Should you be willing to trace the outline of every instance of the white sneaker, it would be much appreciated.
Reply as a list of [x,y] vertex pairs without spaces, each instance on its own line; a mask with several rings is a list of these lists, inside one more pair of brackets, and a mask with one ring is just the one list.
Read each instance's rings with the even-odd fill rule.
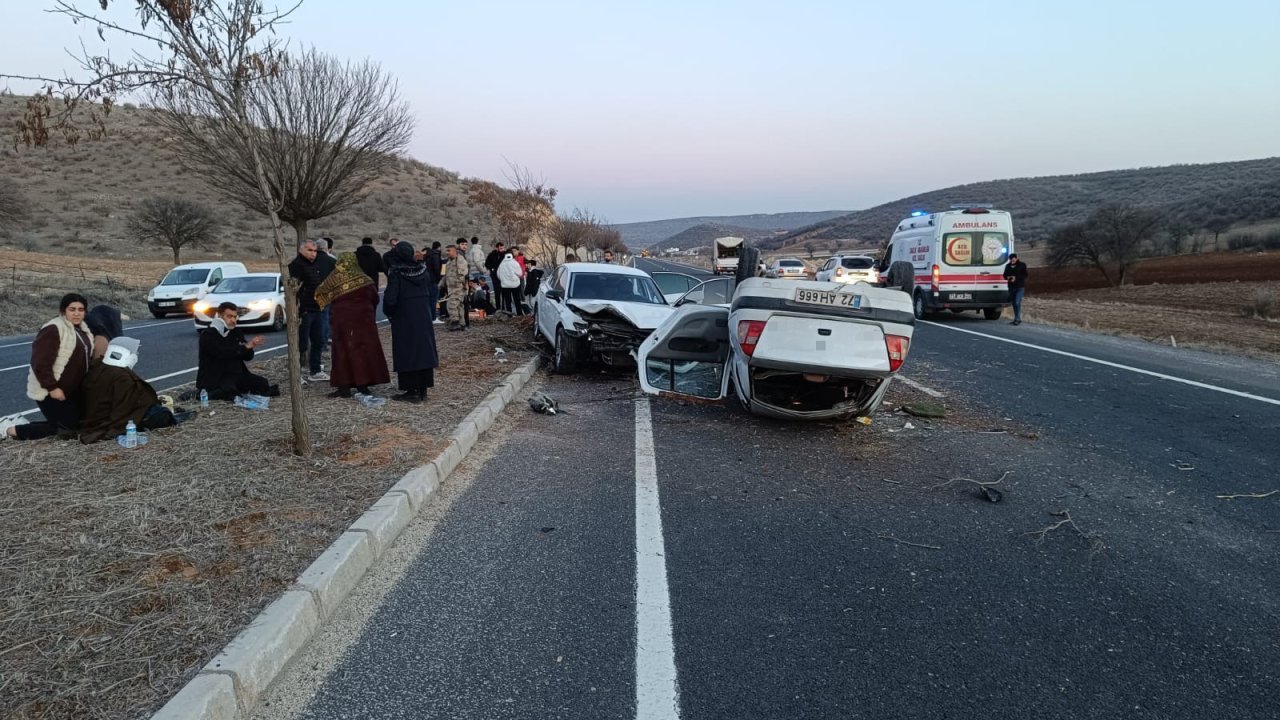
[[440,319],[438,318],[434,320],[432,324],[435,325],[442,325],[446,323]]
[[321,382],[330,380],[330,375],[322,370],[318,373],[311,374],[309,377],[310,381],[315,382]]
[[29,422],[23,415],[12,415],[0,419],[0,441],[10,438],[8,430],[16,426],[28,424]]

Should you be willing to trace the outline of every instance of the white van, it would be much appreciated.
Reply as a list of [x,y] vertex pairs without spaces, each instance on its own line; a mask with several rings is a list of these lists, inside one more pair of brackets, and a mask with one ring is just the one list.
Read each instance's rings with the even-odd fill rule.
[[912,295],[915,316],[919,319],[928,313],[943,310],[958,312],[975,309],[991,320],[999,318],[1003,308],[1010,304],[1007,284],[1003,278],[1003,269],[1014,250],[1013,226],[1009,212],[980,207],[929,214],[920,213],[904,219],[893,234],[878,267],[884,286],[898,288]]
[[244,264],[237,262],[205,262],[178,266],[169,271],[159,284],[147,293],[148,308],[155,318],[160,318],[172,313],[177,314],[192,314],[196,303],[205,297],[223,278],[247,274]]

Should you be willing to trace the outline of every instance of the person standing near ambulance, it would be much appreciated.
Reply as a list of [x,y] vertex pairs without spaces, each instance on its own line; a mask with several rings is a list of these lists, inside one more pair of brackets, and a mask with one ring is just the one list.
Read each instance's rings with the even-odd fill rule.
[[1022,321],[1021,316],[1022,303],[1025,291],[1025,286],[1029,273],[1026,265],[1020,262],[1017,253],[1012,253],[1009,258],[1002,275],[1008,284],[1010,299],[1014,311],[1015,319],[1009,324],[1020,325]]

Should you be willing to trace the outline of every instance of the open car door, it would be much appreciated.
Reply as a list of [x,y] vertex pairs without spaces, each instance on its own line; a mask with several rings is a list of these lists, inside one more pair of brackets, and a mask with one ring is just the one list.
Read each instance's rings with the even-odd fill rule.
[[719,401],[726,396],[728,385],[727,365],[731,351],[728,332],[729,309],[725,307],[686,304],[679,308],[642,343],[637,353],[637,361],[640,383],[647,394],[665,394]]
[[698,285],[701,281],[687,274],[663,271],[649,272],[668,304],[672,304],[682,296]]

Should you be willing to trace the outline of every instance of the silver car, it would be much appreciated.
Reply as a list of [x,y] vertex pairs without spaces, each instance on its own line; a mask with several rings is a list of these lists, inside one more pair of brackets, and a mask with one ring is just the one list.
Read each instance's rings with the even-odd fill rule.
[[796,258],[780,258],[772,263],[765,272],[765,276],[769,278],[802,280],[807,278],[807,267],[804,262]]

